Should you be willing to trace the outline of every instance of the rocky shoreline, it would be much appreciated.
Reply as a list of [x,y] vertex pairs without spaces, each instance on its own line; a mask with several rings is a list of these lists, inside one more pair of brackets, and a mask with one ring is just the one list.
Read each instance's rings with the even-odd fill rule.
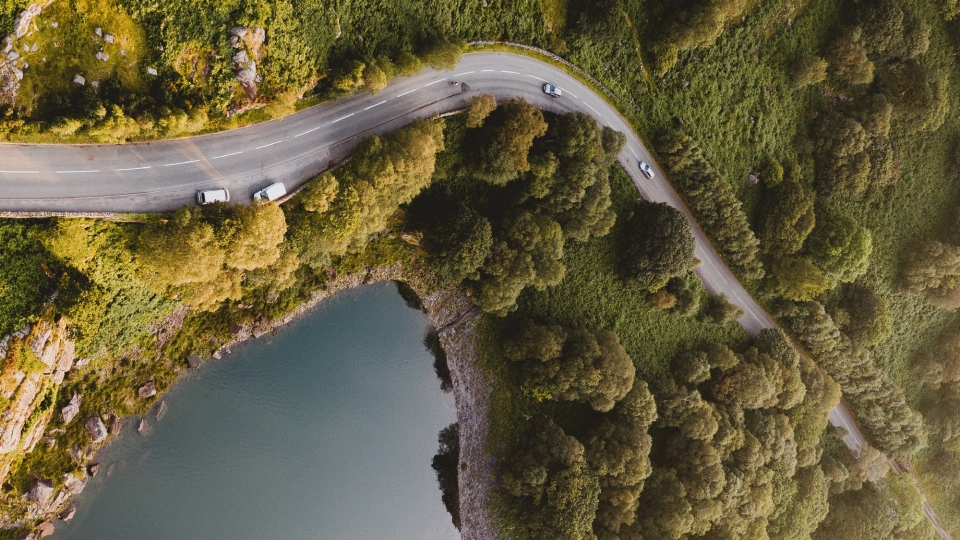
[[[388,281],[404,282],[417,294],[430,323],[436,329],[448,360],[460,431],[459,499],[461,522],[461,537],[465,540],[493,539],[499,537],[487,505],[495,488],[494,475],[495,459],[486,450],[492,381],[477,365],[475,342],[477,315],[479,311],[458,287],[452,286],[433,291],[414,276],[404,276],[402,264],[398,264],[337,277],[322,290],[311,292],[310,298],[282,317],[271,321],[261,320],[234,328],[234,338],[215,352],[212,357],[219,359],[235,345],[276,331],[340,292],[365,285]],[[48,519],[34,530],[20,535],[17,539],[32,540],[52,533],[59,510],[69,502],[66,496],[55,498],[57,504],[39,504],[33,519]],[[194,355],[185,360],[190,368],[200,367],[200,358]],[[95,460],[94,452],[84,452],[84,461]],[[164,403],[159,400],[144,418]],[[143,418],[133,417],[133,421],[143,427]],[[106,439],[106,427],[97,443]],[[121,431],[115,427],[110,429],[111,435]]]

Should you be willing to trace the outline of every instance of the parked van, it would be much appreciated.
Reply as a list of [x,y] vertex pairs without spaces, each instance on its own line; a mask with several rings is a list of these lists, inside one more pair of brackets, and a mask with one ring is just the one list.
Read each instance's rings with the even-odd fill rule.
[[208,190],[202,190],[197,192],[197,198],[198,204],[203,205],[219,202],[225,203],[229,201],[229,193],[227,189],[223,188],[222,189]]
[[253,197],[255,201],[273,201],[278,199],[285,195],[286,191],[284,185],[281,183],[274,183],[259,191],[254,194]]

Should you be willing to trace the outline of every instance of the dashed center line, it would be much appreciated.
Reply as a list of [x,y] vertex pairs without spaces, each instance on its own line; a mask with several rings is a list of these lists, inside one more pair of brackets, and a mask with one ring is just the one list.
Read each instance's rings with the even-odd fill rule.
[[150,166],[140,166],[142,167],[123,168],[119,168],[115,170],[119,172],[122,171],[131,171],[138,170],[149,169],[152,167]]
[[[243,153],[243,151],[237,151],[239,152],[235,152],[223,155],[213,157],[213,158],[210,159],[219,159],[228,157],[238,155]],[[317,129],[319,128],[314,128]]]
[[442,82],[447,80],[447,78],[443,78],[436,81],[434,81],[425,85],[424,86],[424,87],[428,87],[435,84]]
[[570,93],[569,94],[576,99],[579,99],[578,96],[577,96],[568,90],[564,88],[560,87],[556,87],[559,88],[562,92],[566,93]]
[[503,70],[500,71],[503,73],[504,73],[520,75],[520,73],[511,71]]
[[453,75],[455,77],[459,77],[459,76],[471,74],[475,72],[476,71],[468,71],[470,72],[465,72]]
[[602,117],[602,115],[594,108],[588,103],[585,103],[590,109],[594,111],[597,115]]
[[365,111],[383,104],[386,103],[386,100],[380,102],[369,106],[362,110],[364,110]]
[[269,147],[275,145],[279,144],[283,141],[277,141],[264,145],[256,147],[254,148],[257,150]]
[[638,159],[639,159],[639,155],[634,151],[632,147],[628,147],[631,153]]
[[162,166],[174,166],[188,164],[197,162],[200,160],[190,160],[188,161],[180,162],[165,164]]
[[63,174],[84,173],[96,173],[101,172],[98,170],[66,170],[62,171],[54,171],[58,174]]
[[298,138],[299,137],[310,133],[320,129],[323,126],[318,126],[311,129],[301,133],[294,136],[294,138]]
[[0,170],[0,174],[39,174],[39,171],[21,170]]
[[351,114],[344,116],[335,120],[331,122],[331,124],[336,123],[347,118],[354,116],[357,113],[351,113]]
[[484,69],[486,70],[481,70],[481,72],[494,72],[497,70],[489,69]]
[[549,82],[545,80],[536,76],[528,74],[525,75],[528,77],[533,78],[542,82]]
[[397,98],[402,97],[413,92],[417,90],[418,89],[413,89],[411,90],[398,95]]

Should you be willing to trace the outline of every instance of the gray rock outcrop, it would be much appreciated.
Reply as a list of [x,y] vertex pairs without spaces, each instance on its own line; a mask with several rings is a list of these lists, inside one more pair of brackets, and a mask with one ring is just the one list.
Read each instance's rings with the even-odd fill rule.
[[67,405],[61,409],[61,413],[64,425],[69,425],[79,412],[81,400],[80,395],[74,393],[71,399]]
[[60,512],[59,516],[62,521],[68,522],[73,519],[76,512],[76,504],[72,504]]
[[52,535],[55,531],[55,527],[52,523],[48,521],[40,524],[37,528],[35,532],[38,538],[44,538]]
[[64,474],[64,488],[72,495],[76,495],[81,493],[87,484],[88,479],[84,474],[83,478],[78,478],[71,474]]
[[100,442],[107,438],[108,432],[99,414],[94,415],[88,419],[85,425],[85,431],[89,438],[94,442]]
[[54,489],[52,483],[46,479],[37,478],[32,484],[26,495],[27,499],[31,500],[41,506],[45,506],[53,494]]
[[138,389],[138,394],[139,398],[143,399],[155,396],[157,392],[154,381],[149,381]]

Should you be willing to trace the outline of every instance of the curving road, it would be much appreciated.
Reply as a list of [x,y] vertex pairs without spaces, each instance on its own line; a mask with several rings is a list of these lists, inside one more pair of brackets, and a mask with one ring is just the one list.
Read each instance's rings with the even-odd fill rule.
[[[727,268],[629,124],[601,97],[562,70],[529,57],[505,53],[474,53],[465,55],[454,70],[440,73],[428,68],[415,76],[396,78],[378,95],[359,95],[307,109],[286,118],[225,132],[172,140],[116,145],[60,145],[0,144],[0,211],[49,212],[137,212],[170,210],[195,201],[196,190],[221,186],[230,189],[232,202],[248,203],[255,191],[272,182],[283,181],[290,192],[347,155],[365,135],[386,133],[410,123],[413,119],[463,109],[471,97],[480,93],[491,94],[502,100],[521,97],[543,109],[561,113],[575,111],[586,113],[602,123],[627,135],[627,143],[618,160],[645,199],[666,203],[685,212],[693,225],[697,258],[703,262],[695,271],[711,294],[723,293],[746,313],[738,322],[750,336],[777,326]],[[849,409],[842,403],[830,413],[830,422],[847,430],[846,444],[857,452],[866,443]],[[551,98],[542,93],[542,85],[548,81],[563,89],[563,98]],[[637,168],[641,158],[653,167],[655,179],[646,179]],[[469,84],[471,92],[461,93],[461,87],[450,84],[453,80]]]

